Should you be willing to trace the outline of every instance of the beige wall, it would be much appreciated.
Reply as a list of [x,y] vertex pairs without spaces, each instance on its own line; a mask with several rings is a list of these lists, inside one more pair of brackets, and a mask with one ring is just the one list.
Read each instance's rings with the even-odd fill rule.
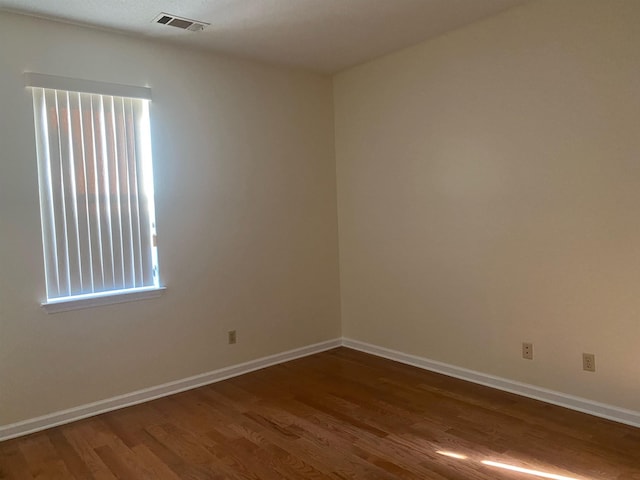
[[[14,422],[340,336],[335,168],[333,142],[332,83],[328,77],[237,61],[118,35],[14,15],[0,14],[0,309],[0,425]],[[45,295],[31,98],[20,75],[28,71],[153,87],[152,122],[161,276],[169,290],[163,298],[47,316],[38,304]],[[226,345],[226,331],[237,329],[238,345]]]
[[[534,2],[430,41],[344,72],[334,80],[343,335],[347,337],[476,370],[640,411],[640,129],[640,1],[547,0]],[[595,352],[598,371],[594,374],[581,371],[581,352]],[[521,360],[521,341],[535,343],[535,361]]]

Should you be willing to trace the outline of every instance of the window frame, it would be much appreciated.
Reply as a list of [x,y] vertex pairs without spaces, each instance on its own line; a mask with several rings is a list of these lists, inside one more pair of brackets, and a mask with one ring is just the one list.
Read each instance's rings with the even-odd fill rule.
[[[160,297],[167,288],[161,285],[155,231],[155,210],[152,184],[150,188],[150,201],[145,214],[152,223],[150,227],[153,238],[149,245],[152,257],[153,285],[127,287],[113,283],[114,288],[98,291],[75,293],[69,293],[49,298],[49,280],[46,272],[51,259],[47,260],[47,242],[58,242],[59,232],[47,232],[45,228],[45,217],[43,199],[43,189],[51,188],[50,183],[43,184],[42,168],[50,168],[49,152],[41,158],[38,132],[34,131],[38,149],[37,161],[39,174],[38,183],[41,200],[40,206],[43,249],[45,264],[44,276],[47,287],[45,295],[46,300],[40,303],[47,313],[54,313]],[[25,87],[54,90],[71,94],[88,94],[146,101],[151,101],[151,89],[147,87],[140,87],[49,75],[30,72],[25,72],[24,77]],[[148,156],[149,180],[153,183],[152,159],[150,149],[151,138],[140,139],[137,135],[134,141],[137,146],[146,141],[149,145]],[[38,115],[34,109],[34,126],[38,128]],[[122,139],[114,140],[116,147],[121,147]],[[36,109],[35,91],[31,100]],[[149,198],[146,187],[143,194]],[[120,212],[117,218],[123,219]],[[143,112],[148,113],[146,105]],[[65,198],[65,193],[61,192],[62,198]],[[87,212],[87,221],[89,221],[89,212]],[[137,168],[147,168],[143,165]],[[147,130],[151,129],[147,123]],[[76,138],[72,144],[76,145]],[[134,159],[135,164],[139,161]]]

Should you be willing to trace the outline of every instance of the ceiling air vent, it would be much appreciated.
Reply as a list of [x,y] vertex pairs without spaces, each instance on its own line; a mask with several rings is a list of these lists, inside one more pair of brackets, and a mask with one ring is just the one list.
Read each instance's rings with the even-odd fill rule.
[[196,32],[201,31],[205,28],[211,24],[205,22],[193,20],[169,14],[163,12],[154,18],[153,22],[159,24],[172,26],[178,28],[185,30]]

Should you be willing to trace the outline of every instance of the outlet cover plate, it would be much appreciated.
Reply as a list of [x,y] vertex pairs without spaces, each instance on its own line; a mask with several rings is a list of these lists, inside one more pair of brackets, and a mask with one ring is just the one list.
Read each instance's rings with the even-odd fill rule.
[[591,372],[595,372],[596,370],[595,358],[595,354],[587,353],[583,353],[583,370],[586,371]]

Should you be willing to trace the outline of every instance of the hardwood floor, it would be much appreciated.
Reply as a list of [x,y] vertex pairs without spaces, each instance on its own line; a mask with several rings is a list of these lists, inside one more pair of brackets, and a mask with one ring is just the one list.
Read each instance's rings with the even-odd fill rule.
[[[382,359],[345,348],[339,348],[173,396],[0,443],[0,479],[8,479],[336,479],[358,479],[511,480],[543,478],[593,480],[640,480],[640,430]],[[547,473],[547,478],[506,469],[504,465]]]

